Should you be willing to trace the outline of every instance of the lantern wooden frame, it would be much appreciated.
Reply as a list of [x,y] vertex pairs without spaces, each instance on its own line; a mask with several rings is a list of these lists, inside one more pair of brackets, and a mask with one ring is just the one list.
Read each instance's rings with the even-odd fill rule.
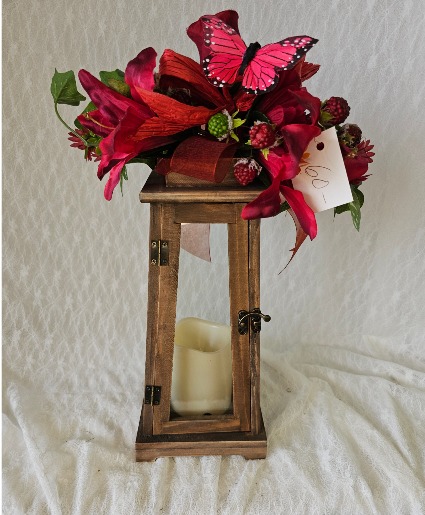
[[[179,175],[177,182],[165,184],[165,178],[153,172],[140,193],[141,202],[150,203],[150,238],[151,252],[148,285],[148,303],[145,376],[145,395],[136,442],[136,461],[149,461],[162,456],[189,456],[238,454],[250,458],[266,458],[267,443],[260,405],[260,335],[249,322],[246,334],[240,334],[238,327],[238,315],[241,310],[248,312],[259,308],[260,286],[260,220],[247,221],[240,218],[241,208],[261,192],[263,188],[256,186],[245,187],[225,183],[217,185]],[[170,410],[170,403],[179,264],[181,223],[219,223],[228,224],[229,283],[232,350],[233,408],[232,414],[183,417],[173,417]],[[261,319],[257,316],[256,322],[258,330]]]

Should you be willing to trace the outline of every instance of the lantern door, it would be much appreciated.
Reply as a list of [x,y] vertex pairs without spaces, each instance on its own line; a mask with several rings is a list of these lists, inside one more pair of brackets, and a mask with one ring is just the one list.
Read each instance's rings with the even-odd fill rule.
[[[254,255],[258,249],[250,248],[250,241],[258,240],[258,233],[249,235],[249,230],[259,231],[258,222],[249,222],[242,219],[240,213],[243,204],[189,203],[184,204],[161,203],[151,205],[151,232],[150,236],[151,254],[149,274],[149,287],[145,398],[143,409],[143,428],[152,435],[230,432],[244,432],[252,430],[251,416],[252,390],[258,386],[253,383],[251,366],[253,359],[251,341],[255,339],[249,326],[247,334],[241,334],[238,327],[238,315],[241,310],[249,310],[259,306],[250,304],[254,301],[252,284],[258,285],[258,261],[254,265]],[[220,415],[206,413],[184,415],[174,412],[171,401],[175,339],[177,294],[179,279],[179,266],[181,226],[185,223],[199,223],[226,224],[228,235],[228,269],[229,281],[228,288],[230,300],[231,377],[232,402],[230,408]]]

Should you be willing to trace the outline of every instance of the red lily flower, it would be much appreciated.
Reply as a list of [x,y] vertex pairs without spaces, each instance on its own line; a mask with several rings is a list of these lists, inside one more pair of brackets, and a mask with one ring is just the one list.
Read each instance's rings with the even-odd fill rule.
[[[316,124],[320,113],[320,100],[312,96],[303,88],[298,90],[284,89],[279,84],[277,88],[259,104],[258,109],[265,114],[276,127],[276,131],[282,138],[282,145],[270,149],[266,159],[262,153],[259,156],[259,161],[269,173],[272,182],[270,186],[253,201],[245,206],[242,212],[243,219],[249,219],[274,216],[280,212],[281,196],[285,198],[297,217],[303,230],[313,239],[317,233],[317,226],[314,214],[312,210],[305,201],[302,193],[293,189],[290,180],[299,173],[299,162],[310,141],[322,131]],[[272,94],[281,103],[277,104],[270,103],[269,98]],[[289,79],[294,80],[294,86],[298,80],[293,74]]]
[[102,155],[98,170],[98,176],[100,180],[109,172],[109,180],[105,186],[104,195],[107,200],[111,200],[113,191],[120,179],[121,171],[125,164],[142,152],[162,146],[174,140],[168,137],[147,137],[143,139],[132,139],[131,136],[148,120],[154,116],[153,111],[141,100],[137,90],[144,87],[153,89],[153,71],[156,65],[156,52],[151,48],[147,48],[128,64],[125,73],[125,78],[134,99],[128,98],[109,88],[85,70],[80,70],[79,75],[80,82],[98,109],[79,116],[78,119],[81,124],[103,138],[100,144]]

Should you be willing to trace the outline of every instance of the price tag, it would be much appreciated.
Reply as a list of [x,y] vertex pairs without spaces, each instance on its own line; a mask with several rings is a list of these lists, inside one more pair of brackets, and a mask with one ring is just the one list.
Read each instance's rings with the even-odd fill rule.
[[294,188],[302,192],[307,203],[315,213],[329,209],[351,202],[353,199],[340,148],[335,128],[333,127],[324,131],[317,137],[312,140],[307,148],[300,166],[301,171],[292,181]]

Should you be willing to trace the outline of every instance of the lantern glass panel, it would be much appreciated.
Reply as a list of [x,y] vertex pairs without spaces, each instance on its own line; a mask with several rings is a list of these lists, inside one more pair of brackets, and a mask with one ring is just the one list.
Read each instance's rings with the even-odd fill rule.
[[230,325],[228,235],[227,224],[210,224],[210,243],[211,263],[201,260],[182,249],[180,250],[179,279],[177,301],[176,331],[175,335],[171,395],[171,419],[183,417],[199,417],[229,414],[233,414],[232,399],[232,357]]

